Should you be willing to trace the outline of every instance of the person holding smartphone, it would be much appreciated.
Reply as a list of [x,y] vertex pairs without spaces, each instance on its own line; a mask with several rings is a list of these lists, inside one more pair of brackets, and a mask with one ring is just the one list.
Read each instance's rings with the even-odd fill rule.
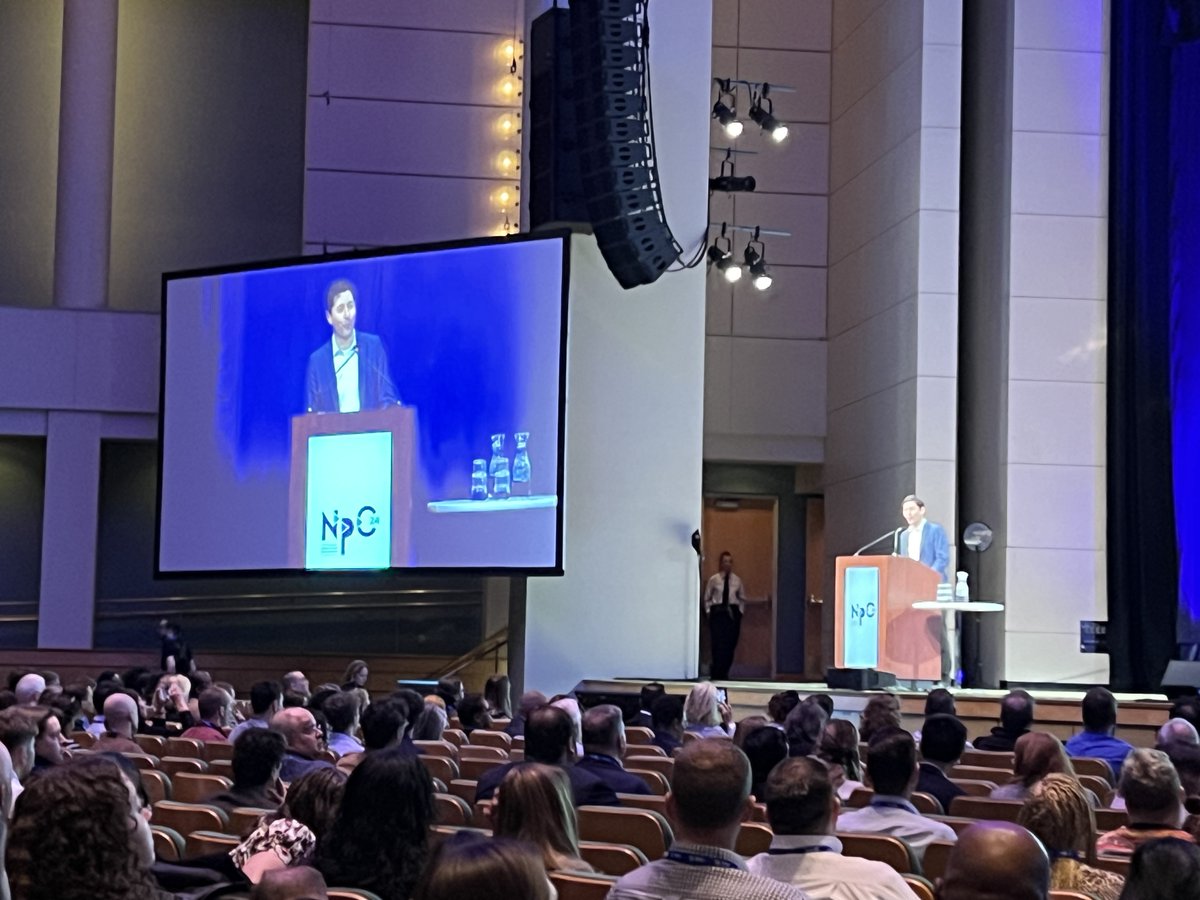
[[742,581],[733,571],[733,557],[729,551],[723,551],[719,559],[719,571],[708,580],[704,596],[704,610],[708,618],[712,658],[710,675],[713,680],[727,679],[736,651],[744,608],[745,598]]

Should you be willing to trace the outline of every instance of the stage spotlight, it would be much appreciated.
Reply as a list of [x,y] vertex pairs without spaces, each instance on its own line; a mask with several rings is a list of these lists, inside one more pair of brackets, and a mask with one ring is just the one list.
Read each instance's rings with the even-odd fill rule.
[[749,113],[749,117],[778,144],[788,137],[788,126],[773,115],[773,102],[768,96],[770,85],[763,83],[761,96],[754,95]]
[[731,253],[726,255],[723,259],[716,263],[716,267],[723,275],[726,281],[730,283],[735,283],[741,279],[743,273],[742,268],[734,259]]
[[[748,270],[755,288],[761,291],[765,291],[771,286],[773,279],[765,263],[765,247],[761,252],[756,250],[753,245],[756,241],[751,241],[747,246],[744,252],[744,263]],[[762,247],[761,241],[756,242]]]
[[712,115],[722,127],[727,137],[735,140],[742,132],[744,127],[742,122],[737,119],[735,111],[719,99],[713,107]]
[[[734,283],[742,277],[742,269],[733,256],[732,238],[727,235],[727,225],[723,222],[720,236],[715,239],[707,252],[708,261],[723,275],[727,282]],[[725,247],[721,246],[723,240]]]
[[728,257],[730,253],[722,249],[715,242],[708,248],[707,257],[710,263],[715,264],[719,263]]
[[709,179],[709,190],[728,193],[741,192],[753,192],[756,188],[756,179],[752,176],[737,177],[731,174],[723,174],[717,177]]

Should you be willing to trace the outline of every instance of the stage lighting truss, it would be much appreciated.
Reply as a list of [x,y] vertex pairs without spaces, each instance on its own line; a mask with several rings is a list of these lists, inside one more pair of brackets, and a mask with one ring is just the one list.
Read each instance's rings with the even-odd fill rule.
[[[737,105],[737,85],[729,79],[714,79],[717,89],[717,98],[712,109],[712,116],[721,125],[726,138],[735,139],[743,133],[744,125],[737,117],[736,109]],[[727,97],[729,102],[724,102]]]
[[[709,266],[718,270],[730,284],[736,283],[748,272],[752,285],[759,291],[766,291],[773,285],[773,277],[767,265],[765,246],[762,235],[790,237],[791,233],[787,231],[765,229],[760,226],[749,227],[721,222],[719,234],[708,247],[706,257]],[[732,233],[739,231],[747,233],[750,237],[743,251],[742,262],[738,263],[734,253]],[[715,228],[718,223],[710,222],[708,227]]]

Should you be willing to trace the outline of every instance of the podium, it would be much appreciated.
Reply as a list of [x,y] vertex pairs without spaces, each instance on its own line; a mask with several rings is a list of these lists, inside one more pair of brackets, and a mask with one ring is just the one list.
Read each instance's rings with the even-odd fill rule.
[[364,569],[408,566],[410,555],[415,419],[413,408],[391,406],[352,413],[308,413],[292,417],[288,526],[288,565],[296,569]]
[[844,556],[836,558],[835,627],[835,665],[839,668],[871,668],[892,673],[902,679],[938,681],[941,677],[941,613],[915,608],[914,604],[934,600],[940,579],[935,571],[908,557],[894,556]]

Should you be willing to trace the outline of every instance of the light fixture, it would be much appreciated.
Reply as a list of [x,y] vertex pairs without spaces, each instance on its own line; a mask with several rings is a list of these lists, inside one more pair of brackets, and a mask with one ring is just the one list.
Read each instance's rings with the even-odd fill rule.
[[776,118],[773,113],[773,102],[769,96],[769,84],[765,83],[762,86],[762,93],[753,97],[749,115],[752,120],[778,144],[787,138],[789,129],[787,125]]
[[[729,79],[721,80],[717,79],[718,95],[712,111],[712,117],[718,120],[728,138],[735,139],[743,133],[743,124],[736,116],[736,88]],[[730,99],[728,105],[723,101],[726,96]]]
[[501,171],[507,174],[513,172],[517,167],[517,157],[512,151],[504,150],[496,157],[496,164]]
[[498,118],[496,126],[501,136],[506,137],[510,137],[519,131],[515,116],[510,113],[504,113]]
[[[743,276],[742,268],[733,256],[732,238],[727,235],[727,224],[722,222],[721,235],[715,238],[707,253],[708,262],[717,269],[729,283],[735,283]],[[720,246],[724,240],[724,247]]]
[[739,177],[734,174],[734,163],[731,149],[727,149],[726,154],[720,165],[719,175],[709,179],[709,192],[717,191],[726,193],[743,192],[753,192],[756,188],[756,179],[752,176]]
[[[745,266],[748,268],[754,287],[760,291],[764,291],[771,287],[773,280],[765,263],[765,248],[762,242],[758,237],[758,230],[756,229],[755,236],[746,246],[743,257]],[[756,250],[754,246],[756,242],[760,249]]]
[[517,79],[511,74],[506,76],[500,81],[498,86],[500,94],[507,99],[512,99],[517,92]]

